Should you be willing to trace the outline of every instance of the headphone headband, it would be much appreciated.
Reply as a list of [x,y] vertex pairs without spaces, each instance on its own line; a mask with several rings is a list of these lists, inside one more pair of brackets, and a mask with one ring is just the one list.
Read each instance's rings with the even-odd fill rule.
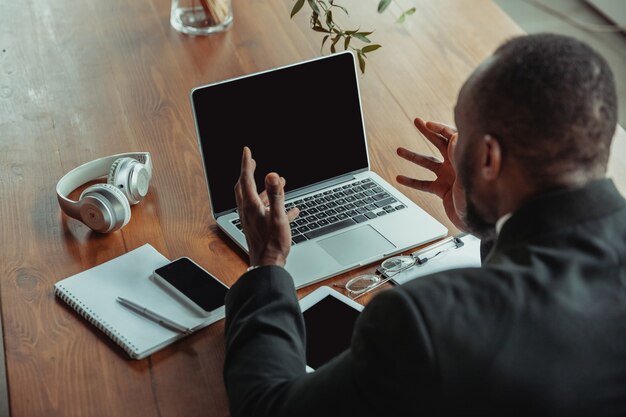
[[88,162],[73,169],[64,175],[57,184],[56,189],[58,201],[63,211],[70,216],[74,218],[80,219],[78,202],[67,198],[70,193],[82,185],[90,181],[107,176],[111,166],[118,158],[129,157],[137,160],[144,165],[150,177],[152,176],[152,164],[151,157],[149,152],[132,152],[113,155],[101,158]]

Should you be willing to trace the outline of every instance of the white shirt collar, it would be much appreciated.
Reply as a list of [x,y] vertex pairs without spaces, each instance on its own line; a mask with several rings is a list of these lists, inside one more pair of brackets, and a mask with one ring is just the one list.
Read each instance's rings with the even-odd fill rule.
[[499,235],[502,228],[506,222],[512,215],[512,213],[507,213],[498,219],[495,225],[495,227],[497,235]]

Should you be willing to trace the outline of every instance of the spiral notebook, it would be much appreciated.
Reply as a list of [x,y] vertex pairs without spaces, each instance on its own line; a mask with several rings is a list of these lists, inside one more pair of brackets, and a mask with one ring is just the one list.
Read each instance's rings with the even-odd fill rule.
[[150,278],[155,269],[168,263],[170,261],[150,245],[146,244],[138,248],[102,264],[57,282],[54,286],[56,295],[108,336],[126,351],[133,359],[142,359],[187,335],[172,330],[128,309],[117,302],[117,297],[124,297],[152,310],[195,331],[208,325],[223,317],[213,318],[209,320],[198,315],[173,297]]

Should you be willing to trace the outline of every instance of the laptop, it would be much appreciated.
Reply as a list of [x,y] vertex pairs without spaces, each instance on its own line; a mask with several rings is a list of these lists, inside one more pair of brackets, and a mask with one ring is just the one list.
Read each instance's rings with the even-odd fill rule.
[[248,145],[256,162],[255,179],[259,192],[263,190],[265,174],[274,171],[286,179],[285,195],[287,208],[298,206],[302,213],[291,223],[292,245],[285,267],[299,288],[381,259],[447,235],[445,227],[370,169],[369,159],[354,55],[347,51],[195,88],[190,94],[200,151],[202,157],[213,215],[219,228],[247,253],[248,249],[237,212],[234,188],[239,176],[243,147]]

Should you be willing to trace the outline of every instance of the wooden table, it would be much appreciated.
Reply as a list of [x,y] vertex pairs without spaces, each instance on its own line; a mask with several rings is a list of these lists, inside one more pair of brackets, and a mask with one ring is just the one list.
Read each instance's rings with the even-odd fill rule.
[[[222,380],[224,322],[217,323],[141,361],[130,360],[122,350],[53,295],[53,283],[149,242],[167,257],[190,256],[231,286],[248,264],[245,255],[219,232],[211,217],[204,177],[188,97],[191,87],[318,56],[321,37],[310,30],[305,12],[289,20],[292,0],[234,1],[234,26],[225,33],[207,37],[186,37],[169,27],[170,0],[101,1],[35,0],[28,2],[4,2],[0,16],[0,251],[0,296],[10,411],[13,416],[228,416],[228,403]],[[452,110],[458,90],[473,68],[506,38],[521,32],[490,0],[398,0],[383,16],[375,12],[377,1],[345,0],[353,23],[377,30],[371,38],[384,47],[371,55],[360,84],[373,169],[393,183],[396,173],[424,176],[424,171],[394,156],[397,145],[428,152],[433,150],[412,127],[413,116],[453,123]],[[155,172],[148,197],[132,211],[132,221],[119,233],[97,235],[78,222],[61,215],[55,196],[56,180],[73,167],[98,157],[130,151],[151,151]],[[403,188],[403,192],[451,228],[437,198]],[[403,26],[394,23],[402,8],[415,4],[418,10]],[[614,165],[613,172],[626,179],[623,163]],[[340,282],[361,271],[355,271],[335,279]],[[302,296],[317,286],[300,290]]]

